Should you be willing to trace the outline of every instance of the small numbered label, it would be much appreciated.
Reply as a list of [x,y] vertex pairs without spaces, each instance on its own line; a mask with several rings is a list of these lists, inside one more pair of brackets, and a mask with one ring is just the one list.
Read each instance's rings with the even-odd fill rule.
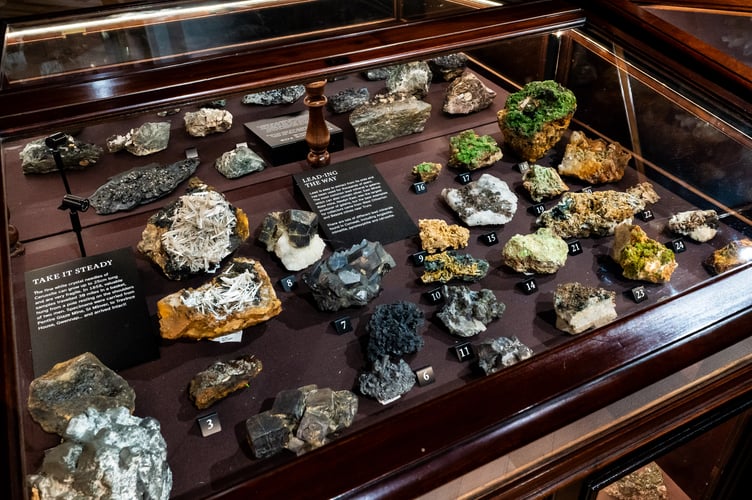
[[528,278],[518,283],[518,287],[522,290],[522,292],[528,295],[532,294],[538,291],[538,287],[536,282],[534,278]]
[[426,297],[432,304],[435,304],[443,301],[444,299],[442,288],[443,287],[439,287],[424,293]]
[[193,147],[194,148],[189,148],[185,150],[185,153],[186,159],[190,159],[197,158],[199,157],[198,153],[197,148]]
[[630,289],[629,293],[634,302],[639,303],[644,301],[648,299],[647,293],[644,287],[640,285],[634,287]]
[[571,256],[577,255],[582,253],[583,251],[580,241],[575,239],[576,240],[569,240],[567,241],[568,249],[568,254]]
[[539,203],[528,207],[527,211],[533,215],[538,216],[545,212],[545,206],[543,203]]
[[415,373],[417,380],[419,386],[425,386],[431,384],[435,382],[435,378],[433,369],[430,365],[415,371]]
[[525,161],[524,161],[517,164],[517,168],[521,174],[525,174],[531,168],[529,163]]
[[587,187],[583,187],[580,191],[581,193],[592,194],[593,192],[593,190],[591,186],[585,186]]
[[421,181],[420,182],[416,182],[412,184],[412,188],[415,193],[418,194],[423,194],[427,192],[427,186],[425,182]]
[[197,418],[197,422],[199,426],[202,435],[204,438],[217,433],[222,430],[220,421],[216,412]]
[[411,255],[411,259],[414,265],[416,266],[420,266],[424,265],[426,256],[428,255],[428,251],[421,251],[415,253]]
[[499,243],[499,241],[496,232],[488,232],[490,233],[486,233],[479,236],[479,240],[484,244],[488,246],[495,245]]
[[455,178],[455,180],[459,183],[464,185],[469,183],[472,179],[470,172],[460,172]]
[[470,361],[475,358],[475,354],[474,349],[472,343],[467,342],[454,346],[454,350],[455,354],[460,362]]
[[654,213],[649,209],[639,211],[636,215],[639,219],[646,222],[654,219]]
[[680,253],[686,250],[685,242],[681,237],[676,239],[672,240],[665,245],[675,253]]
[[278,283],[279,283],[281,287],[285,292],[289,292],[293,290],[296,286],[297,282],[295,275],[290,275],[280,279]]
[[352,326],[351,320],[349,316],[343,316],[332,321],[332,324],[336,332],[341,335],[348,332],[352,331],[353,327]]

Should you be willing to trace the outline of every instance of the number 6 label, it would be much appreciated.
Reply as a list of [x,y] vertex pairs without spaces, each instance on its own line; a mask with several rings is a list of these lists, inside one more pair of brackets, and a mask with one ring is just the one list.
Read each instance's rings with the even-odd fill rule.
[[419,386],[425,386],[434,383],[435,379],[433,369],[430,365],[420,369],[415,372]]

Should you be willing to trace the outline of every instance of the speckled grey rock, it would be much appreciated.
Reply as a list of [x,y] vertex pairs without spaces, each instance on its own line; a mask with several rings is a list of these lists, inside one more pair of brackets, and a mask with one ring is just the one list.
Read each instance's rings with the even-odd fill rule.
[[197,111],[184,113],[184,124],[187,133],[194,137],[202,137],[213,134],[227,132],[232,127],[233,119],[233,115],[228,111],[224,109],[208,108],[202,108]]
[[224,176],[231,179],[238,178],[251,173],[261,171],[266,167],[266,163],[264,159],[246,145],[239,145],[233,149],[222,154],[215,162],[215,168]]
[[416,378],[414,374],[407,363],[401,358],[395,363],[391,362],[386,356],[381,359],[374,361],[372,371],[360,373],[358,381],[360,393],[373,398],[383,403],[389,402],[397,398],[411,390],[415,384]]
[[450,81],[462,74],[467,66],[468,57],[463,53],[456,53],[434,58],[427,61],[435,78],[440,75],[443,80]]
[[[66,145],[59,148],[60,155],[65,170],[81,170],[93,165],[99,161],[103,152],[102,148],[94,144],[88,144],[66,134],[67,141]],[[44,174],[58,170],[52,152],[45,143],[45,139],[39,139],[27,143],[19,154],[23,174]]]
[[92,408],[71,418],[63,436],[63,442],[56,447],[46,450],[44,460],[38,473],[27,476],[27,482],[32,491],[32,498],[80,498],[168,500],[172,486],[172,474],[167,461],[167,445],[161,433],[159,421],[151,417],[141,418],[130,415],[130,410],[121,406],[102,411]]
[[367,103],[356,108],[350,115],[349,120],[355,131],[358,143],[360,147],[387,142],[395,138],[422,132],[430,115],[432,106],[428,103],[420,100],[413,96],[402,94],[388,94],[374,97]]
[[386,80],[391,70],[391,65],[386,67],[377,68],[366,70],[368,71],[363,72],[363,75],[367,80],[372,81]]
[[509,337],[499,337],[492,340],[479,344],[476,348],[476,354],[478,361],[478,366],[488,375],[495,373],[504,368],[512,365],[529,358],[533,355],[533,350],[521,342],[514,336]]
[[369,334],[369,340],[366,354],[369,361],[374,362],[385,356],[400,356],[417,352],[423,347],[424,341],[419,331],[425,322],[423,311],[415,304],[410,302],[399,302],[391,304],[379,304],[370,318],[366,328]]
[[502,225],[511,221],[517,209],[517,197],[509,188],[506,182],[490,174],[484,174],[476,180],[458,188],[444,188],[441,194],[446,203],[455,211],[467,226]]
[[191,176],[196,170],[200,162],[199,158],[189,158],[167,165],[152,164],[142,167],[137,167],[114,176],[101,186],[89,197],[90,203],[98,214],[103,215],[131,209],[139,205],[152,202],[169,194],[176,189],[179,184]]
[[334,113],[339,114],[348,112],[368,102],[370,98],[370,94],[366,86],[358,89],[350,88],[343,90],[333,95],[328,96],[327,105],[330,110]]
[[294,85],[288,87],[244,95],[241,101],[244,104],[250,104],[268,106],[282,104],[289,104],[293,103],[302,97],[305,93],[305,87],[302,85]]
[[144,156],[158,152],[166,149],[169,143],[171,122],[147,122],[136,128],[134,128],[124,135],[114,135],[109,137],[106,141],[107,148],[109,152],[116,152],[125,150],[136,156]]
[[497,93],[488,87],[472,72],[467,71],[452,81],[447,88],[444,98],[443,111],[449,114],[465,115],[479,111],[488,108],[493,102]]
[[432,73],[427,63],[420,61],[397,65],[391,67],[386,79],[386,85],[389,92],[395,94],[399,93],[413,95],[420,99],[424,98],[429,93],[432,77]]
[[436,315],[452,334],[462,337],[472,337],[486,330],[486,326],[493,321],[501,317],[506,308],[505,304],[498,301],[492,290],[486,289],[475,291],[463,285],[451,286],[444,285],[442,293],[445,299],[444,306]]

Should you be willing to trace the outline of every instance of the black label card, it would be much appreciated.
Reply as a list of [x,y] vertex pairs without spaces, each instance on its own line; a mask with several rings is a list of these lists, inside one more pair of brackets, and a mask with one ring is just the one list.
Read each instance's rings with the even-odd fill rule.
[[43,375],[55,364],[90,351],[110,368],[116,371],[158,358],[158,339],[153,333],[133,252],[129,247],[25,272],[26,292],[34,372],[36,377]]
[[377,169],[367,157],[350,160],[325,168],[294,175],[293,177],[296,188],[303,195],[311,210],[319,215],[321,228],[330,244],[334,247],[350,246],[363,240],[376,241],[386,244],[418,235],[418,228],[393,193]]

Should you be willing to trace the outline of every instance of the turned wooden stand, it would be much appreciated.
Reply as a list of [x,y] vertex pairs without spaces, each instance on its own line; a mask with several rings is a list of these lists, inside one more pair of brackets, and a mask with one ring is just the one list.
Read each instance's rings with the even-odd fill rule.
[[313,167],[322,167],[330,165],[330,155],[327,149],[330,141],[330,133],[323,116],[323,109],[327,102],[324,92],[326,81],[324,80],[309,83],[305,85],[306,91],[306,95],[304,102],[309,110],[309,117],[306,134],[306,141],[310,149],[307,158],[308,164]]

